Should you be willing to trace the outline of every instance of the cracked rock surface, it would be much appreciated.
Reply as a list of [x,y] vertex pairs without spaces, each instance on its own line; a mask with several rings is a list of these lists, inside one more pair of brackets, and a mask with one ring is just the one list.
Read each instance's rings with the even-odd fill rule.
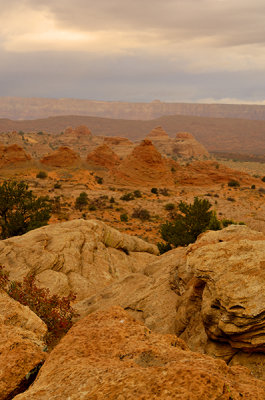
[[15,397],[14,400],[47,400],[64,399],[79,400],[122,399],[131,400],[140,399],[144,400],[157,399],[198,400],[241,400],[263,400],[265,396],[265,383],[254,378],[245,367],[228,367],[223,360],[215,360],[208,356],[191,352],[182,340],[173,335],[163,335],[152,332],[141,323],[134,319],[120,307],[113,307],[106,311],[101,311],[93,313],[76,323],[51,353],[41,369],[37,379],[26,392]]

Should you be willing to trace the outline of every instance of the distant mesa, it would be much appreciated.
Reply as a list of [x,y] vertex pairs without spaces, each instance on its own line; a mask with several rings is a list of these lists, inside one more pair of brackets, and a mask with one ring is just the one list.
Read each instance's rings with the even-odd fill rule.
[[78,154],[71,149],[65,146],[62,146],[58,148],[58,149],[51,153],[43,157],[40,162],[43,164],[54,167],[66,167],[74,165],[80,162],[80,158]]
[[86,161],[90,164],[91,164],[103,167],[109,169],[111,169],[120,164],[120,160],[116,153],[112,151],[112,149],[106,144],[102,144],[95,149],[90,153],[87,156]]
[[151,186],[155,185],[164,186],[174,186],[173,176],[167,162],[157,150],[150,140],[146,139],[133,149],[133,150],[121,163],[118,167],[114,168],[112,172],[112,178],[117,182],[127,184],[131,184],[145,186]]
[[31,156],[25,152],[25,150],[20,146],[16,144],[13,144],[9,146],[0,145],[0,167],[6,166],[9,165],[14,165],[22,163],[31,160]]
[[160,126],[159,126],[155,128],[151,130],[151,132],[145,137],[148,139],[169,139],[169,137],[165,130]]

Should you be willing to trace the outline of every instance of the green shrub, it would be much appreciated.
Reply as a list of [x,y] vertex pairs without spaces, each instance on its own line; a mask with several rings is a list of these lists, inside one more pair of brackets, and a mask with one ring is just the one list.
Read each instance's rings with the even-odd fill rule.
[[161,188],[163,189],[159,189],[159,193],[164,196],[169,196],[170,195],[168,189],[166,188]]
[[136,199],[137,198],[141,198],[142,196],[142,194],[140,190],[135,190],[133,193]]
[[88,196],[86,192],[81,192],[79,196],[76,198],[75,203],[75,208],[81,211],[82,209],[88,205]]
[[103,184],[103,178],[98,176],[95,176],[95,179],[98,184]]
[[238,181],[234,180],[230,180],[228,183],[228,186],[231,187],[240,187],[240,183]]
[[45,171],[40,171],[36,174],[36,178],[42,179],[46,179],[48,175],[47,174]]
[[120,214],[120,221],[124,222],[128,222],[128,214],[126,213],[122,213],[124,214]]
[[135,209],[134,208],[132,215],[133,218],[139,218],[140,220],[145,221],[149,220],[151,216],[150,215],[149,211],[146,209],[139,207]]
[[97,209],[96,205],[94,203],[90,203],[88,208],[90,212],[91,211],[96,211]]
[[164,205],[165,210],[170,211],[175,209],[175,204],[171,203],[167,203],[166,205],[165,203],[165,207]]
[[0,217],[1,239],[5,239],[12,236],[21,235],[31,230],[38,228],[47,224],[50,217],[51,210],[52,208],[51,203],[48,197],[37,197],[28,189],[28,185],[24,182],[8,181],[4,181],[0,187]]
[[217,222],[216,214],[211,210],[210,212],[211,204],[208,200],[195,198],[192,205],[182,201],[178,204],[178,210],[179,212],[173,222],[166,221],[165,223],[160,226],[160,233],[162,238],[170,248],[181,246],[185,246],[196,241],[198,235],[207,230],[209,226],[216,229],[220,229],[220,226]]
[[120,200],[126,201],[130,201],[135,199],[134,194],[132,193],[128,193],[124,194],[124,195],[120,197]]
[[54,185],[54,189],[60,189],[61,188],[61,184],[58,182],[57,181]]

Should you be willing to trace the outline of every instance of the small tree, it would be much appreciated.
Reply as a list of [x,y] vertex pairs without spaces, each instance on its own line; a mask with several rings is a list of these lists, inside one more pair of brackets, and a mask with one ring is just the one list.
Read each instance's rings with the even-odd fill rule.
[[221,227],[214,211],[210,211],[211,204],[208,200],[195,198],[192,205],[182,201],[178,204],[179,213],[176,216],[174,222],[165,221],[167,222],[161,225],[160,232],[162,239],[166,242],[166,246],[162,244],[158,247],[162,250],[167,251],[173,247],[185,246],[196,241],[198,235],[211,227],[213,230],[217,230]]
[[48,197],[37,197],[28,189],[28,185],[24,182],[8,181],[4,181],[0,187],[0,217],[1,239],[5,239],[17,235],[21,235],[29,231],[40,227],[46,225],[50,217],[51,209],[51,204]]
[[79,196],[76,198],[75,203],[75,208],[80,210],[81,211],[84,207],[88,205],[88,196],[86,192],[81,192]]

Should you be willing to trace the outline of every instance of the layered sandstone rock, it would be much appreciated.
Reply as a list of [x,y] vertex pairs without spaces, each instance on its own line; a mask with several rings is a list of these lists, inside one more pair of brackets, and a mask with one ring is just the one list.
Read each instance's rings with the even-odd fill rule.
[[99,221],[86,221],[81,219],[47,226],[29,232],[25,235],[11,238],[0,242],[0,263],[9,271],[11,280],[21,280],[25,275],[34,273],[40,286],[47,287],[54,293],[61,295],[66,295],[71,291],[77,294],[79,300],[92,296],[101,289],[128,274],[142,270],[148,262],[157,258],[158,251],[156,246],[150,244],[136,237],[123,234]]
[[214,184],[223,183],[227,184],[231,180],[237,180],[239,183],[247,185],[257,184],[258,181],[247,173],[234,170],[225,166],[214,161],[206,160],[208,161],[196,161],[189,163],[185,166],[179,166],[174,167],[174,177],[177,183],[186,185],[203,186]]
[[156,149],[150,140],[146,139],[133,149],[132,153],[124,159],[118,167],[113,170],[109,179],[122,184],[131,184],[145,186],[174,186],[174,180],[171,171],[166,161]]
[[36,368],[43,363],[46,357],[45,346],[43,339],[47,331],[47,327],[29,308],[22,305],[11,298],[4,292],[4,291],[0,291],[0,400],[11,398],[25,386],[31,375]]
[[120,160],[118,156],[114,153],[108,145],[104,144],[97,148],[89,154],[88,154],[86,159],[87,163],[94,165],[103,167],[107,169],[111,169],[120,164]]
[[78,138],[85,137],[90,137],[92,134],[90,130],[85,125],[81,125],[73,129],[72,127],[69,127],[65,130],[64,135],[67,136],[74,136]]
[[146,137],[146,138],[151,140],[156,139],[164,139],[168,140],[169,138],[169,137],[165,130],[160,126],[159,126],[155,128],[151,130],[151,131]]
[[42,400],[69,399],[74,400],[87,399],[129,399],[140,399],[147,400],[157,398],[161,399],[196,400],[232,399],[261,400],[265,399],[265,383],[257,380],[252,377],[247,369],[240,367],[229,367],[222,361],[189,351],[184,342],[173,335],[163,335],[153,333],[141,323],[137,322],[122,309],[118,307],[114,307],[107,312],[102,311],[92,314],[78,322],[67,334],[49,356],[41,370],[36,381],[26,392],[16,396],[14,400]]
[[40,162],[43,164],[54,167],[65,167],[72,166],[79,163],[80,159],[79,155],[69,148],[65,146],[61,146],[55,151],[43,157]]
[[193,350],[204,352],[225,359],[232,364],[242,364],[248,366],[256,376],[265,379],[264,369],[265,363],[265,296],[264,292],[265,270],[265,236],[261,233],[252,231],[245,226],[237,226],[233,225],[221,231],[205,233],[199,238],[195,244],[188,246],[186,260],[177,271],[176,287],[180,296],[178,302],[176,320],[176,333],[185,340]]
[[176,134],[176,135],[173,146],[173,150],[172,150],[175,155],[187,158],[193,157],[196,158],[202,158],[204,157],[209,158],[210,156],[208,152],[203,145],[198,142],[194,137],[193,135],[187,132],[180,132]]
[[178,303],[178,296],[172,288],[172,283],[174,280],[174,274],[176,267],[176,259],[182,259],[185,252],[184,248],[180,248],[175,251],[164,254],[148,264],[144,269],[136,273],[132,273],[121,279],[116,281],[94,295],[77,303],[74,307],[80,318],[97,310],[103,310],[113,305],[118,305],[124,308],[134,317],[156,332],[165,333],[175,333],[176,308]]
[[0,145],[0,168],[5,166],[12,165],[17,165],[28,161],[31,160],[31,156],[25,152],[23,148],[16,144],[11,144],[13,145],[7,146]]

